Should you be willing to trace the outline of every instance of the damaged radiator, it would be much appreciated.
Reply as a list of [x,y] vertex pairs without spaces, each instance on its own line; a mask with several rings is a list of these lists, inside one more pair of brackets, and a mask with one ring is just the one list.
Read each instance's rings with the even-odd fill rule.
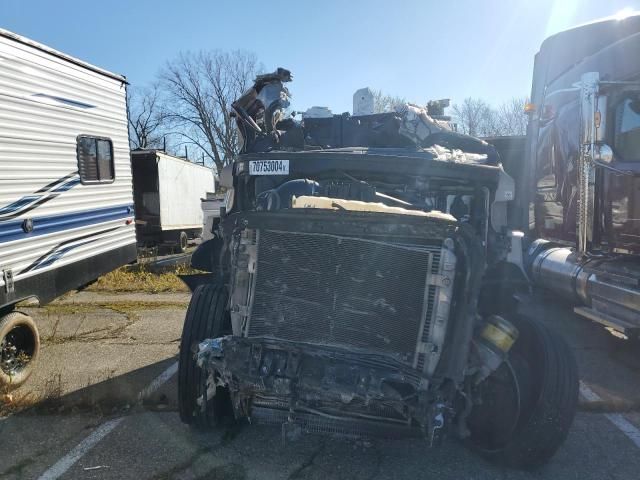
[[252,258],[240,263],[249,270],[244,305],[235,305],[233,310],[243,312],[242,335],[250,337],[263,337],[387,353],[424,372],[433,373],[444,341],[455,268],[455,255],[443,245],[420,245],[395,239],[391,242],[372,239],[317,233],[300,233],[261,229],[245,237],[246,250]]

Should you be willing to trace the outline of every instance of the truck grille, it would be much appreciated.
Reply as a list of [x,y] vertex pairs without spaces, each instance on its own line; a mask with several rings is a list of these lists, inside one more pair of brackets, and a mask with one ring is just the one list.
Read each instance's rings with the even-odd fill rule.
[[392,243],[366,239],[323,234],[300,233],[260,230],[257,236],[258,252],[248,336],[262,336],[286,340],[351,347],[361,347],[396,354],[405,362],[413,362],[419,337],[423,343],[427,340],[431,316],[426,312],[433,312],[434,295],[429,295],[430,276],[439,271],[441,246],[406,245],[395,239]]

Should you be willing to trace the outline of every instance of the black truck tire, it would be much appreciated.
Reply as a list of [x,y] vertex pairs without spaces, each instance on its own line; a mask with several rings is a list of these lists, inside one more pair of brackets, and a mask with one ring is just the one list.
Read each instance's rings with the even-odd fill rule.
[[40,341],[38,331],[35,323],[31,317],[23,313],[14,311],[0,317],[0,392],[13,390],[24,384],[32,373],[40,351]]
[[[496,384],[493,395],[488,394],[481,405],[474,407],[468,423],[471,431],[469,442],[472,448],[494,463],[511,467],[530,470],[541,466],[551,458],[566,439],[577,409],[579,386],[578,370],[574,356],[564,340],[539,322],[522,316],[514,315],[508,318],[519,329],[519,337],[509,354],[510,362],[499,368],[486,382]],[[505,400],[504,380],[508,377],[515,378],[518,382],[513,390],[518,393],[519,406],[511,411]],[[508,428],[499,420],[510,416],[510,411],[514,413]]]
[[223,286],[216,284],[207,284],[196,287],[187,310],[181,339],[178,369],[178,402],[180,417],[183,422],[202,429],[207,429],[217,426],[223,418],[231,416],[231,406],[229,393],[226,387],[216,387],[215,395],[208,399],[204,407],[198,404],[198,399],[205,398],[207,378],[205,372],[196,364],[195,353],[200,342],[208,338],[216,338],[230,333],[230,323],[229,314],[226,310],[227,293]]

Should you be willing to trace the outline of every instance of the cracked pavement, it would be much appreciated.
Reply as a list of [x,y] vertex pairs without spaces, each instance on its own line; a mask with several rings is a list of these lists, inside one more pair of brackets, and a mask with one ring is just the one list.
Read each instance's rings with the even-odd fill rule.
[[0,479],[36,479],[108,420],[123,417],[121,422],[66,470],[60,479],[159,479],[184,480],[207,479],[354,479],[365,480],[395,478],[486,479],[635,479],[640,465],[639,448],[607,419],[604,412],[618,412],[633,426],[640,427],[640,373],[639,346],[620,342],[599,327],[574,316],[569,307],[540,297],[523,305],[527,312],[542,319],[566,337],[577,356],[582,381],[602,398],[598,403],[583,400],[568,440],[551,462],[537,472],[524,472],[494,467],[451,438],[435,449],[428,449],[424,441],[413,439],[400,440],[370,439],[350,440],[318,436],[303,436],[299,440],[283,442],[280,428],[246,425],[226,427],[208,433],[196,432],[181,423],[176,410],[176,382],[175,375],[140,402],[139,393],[175,363],[187,298],[183,294],[155,296],[142,294],[115,296],[78,294],[55,303],[51,308],[30,310],[40,324],[45,339],[38,369],[29,383],[14,396],[26,396],[23,407],[34,406],[0,420]]

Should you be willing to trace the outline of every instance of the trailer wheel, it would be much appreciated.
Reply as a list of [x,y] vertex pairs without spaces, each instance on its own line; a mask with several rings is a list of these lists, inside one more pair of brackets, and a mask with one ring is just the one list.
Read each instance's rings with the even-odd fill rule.
[[39,353],[40,343],[38,331],[34,321],[30,316],[19,312],[12,312],[0,318],[0,390],[9,391],[19,387],[28,379],[32,372]]
[[549,460],[566,439],[577,408],[579,385],[577,366],[574,356],[564,340],[537,321],[514,315],[508,319],[520,330],[519,338],[509,354],[509,359],[483,383],[481,395],[482,403],[474,407],[468,422],[471,433],[468,444],[491,462],[516,468],[531,469],[537,468]]
[[192,425],[198,428],[207,429],[218,425],[222,419],[232,417],[232,408],[228,388],[219,386],[215,387],[215,393],[207,395],[207,377],[204,371],[197,366],[194,356],[199,343],[208,338],[215,338],[231,333],[229,313],[226,309],[227,294],[223,286],[215,284],[198,285],[193,294],[186,315],[180,346],[178,374],[178,398],[180,418],[184,423]]
[[178,236],[178,246],[179,250],[181,253],[185,253],[188,247],[188,236],[186,232],[185,231],[181,231]]

